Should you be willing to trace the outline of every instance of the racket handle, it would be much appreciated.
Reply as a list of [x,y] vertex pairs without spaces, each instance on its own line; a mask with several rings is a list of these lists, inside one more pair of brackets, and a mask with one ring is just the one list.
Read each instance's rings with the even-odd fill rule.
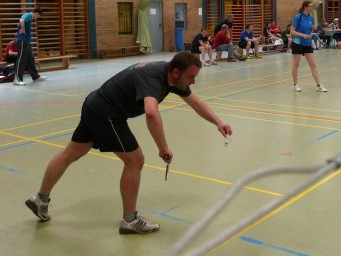
[[166,153],[163,157],[164,160],[169,160],[170,158],[171,157],[167,154]]

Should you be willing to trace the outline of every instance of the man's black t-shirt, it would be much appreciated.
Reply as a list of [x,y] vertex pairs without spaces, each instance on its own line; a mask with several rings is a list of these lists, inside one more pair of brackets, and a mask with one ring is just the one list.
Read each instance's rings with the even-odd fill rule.
[[233,27],[233,23],[229,21],[226,19],[223,20],[216,25],[214,29],[214,37],[215,37],[217,33],[221,30],[222,25],[226,24],[229,28],[232,28]]
[[199,42],[201,40],[204,42],[202,43],[208,42],[208,38],[206,35],[205,37],[201,34],[203,33],[198,33],[194,38],[191,44],[191,52],[194,53],[200,53],[199,47],[201,46]]
[[107,81],[98,89],[89,94],[85,102],[90,108],[101,116],[109,116],[113,118],[125,119],[138,116],[144,113],[144,98],[149,96],[155,98],[160,104],[168,94],[170,92],[174,93],[182,97],[186,97],[190,95],[191,91],[189,87],[184,91],[179,90],[174,86],[170,86],[168,83],[168,62],[158,61],[160,62],[151,62],[134,64],[120,72]]

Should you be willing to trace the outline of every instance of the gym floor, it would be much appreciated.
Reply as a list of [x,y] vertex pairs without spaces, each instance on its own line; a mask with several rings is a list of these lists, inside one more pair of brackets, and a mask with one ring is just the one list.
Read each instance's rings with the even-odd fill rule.
[[[165,181],[165,164],[158,156],[158,151],[149,133],[143,116],[129,120],[130,125],[138,140],[145,155],[145,162],[139,196],[138,209],[142,215],[162,224],[158,232],[146,235],[119,235],[118,229],[122,216],[122,210],[119,186],[122,164],[113,154],[105,154],[94,150],[71,166],[53,190],[50,212],[53,220],[41,224],[23,202],[38,191],[46,165],[51,158],[69,142],[72,133],[79,120],[82,102],[89,92],[97,88],[104,82],[122,69],[134,63],[152,60],[170,60],[175,53],[156,53],[152,55],[101,60],[72,60],[70,69],[43,73],[49,78],[44,82],[33,83],[29,76],[25,76],[26,86],[14,86],[10,83],[0,84],[0,200],[2,211],[0,218],[0,255],[48,256],[73,255],[91,256],[96,255],[165,255],[174,243],[225,193],[231,189],[238,178],[255,169],[273,166],[305,166],[325,164],[326,160],[340,153],[341,108],[340,67],[341,49],[323,49],[315,52],[320,77],[328,92],[324,93],[317,92],[307,62],[303,57],[299,71],[299,82],[302,92],[293,92],[291,74],[292,57],[290,53],[269,54],[260,59],[232,63],[220,62],[218,66],[203,67],[192,90],[206,102],[220,118],[230,124],[234,131],[231,143],[225,148],[225,140],[213,125],[200,118],[175,95],[169,95],[160,106],[167,139],[174,156],[167,181]],[[243,230],[211,251],[206,255],[253,256],[298,256],[302,255],[327,256],[341,255],[340,235],[341,183],[340,170],[336,170],[285,204]],[[256,212],[261,206],[282,196],[307,178],[307,174],[281,174],[260,179],[248,185],[234,200],[187,248],[187,252],[234,224]]]

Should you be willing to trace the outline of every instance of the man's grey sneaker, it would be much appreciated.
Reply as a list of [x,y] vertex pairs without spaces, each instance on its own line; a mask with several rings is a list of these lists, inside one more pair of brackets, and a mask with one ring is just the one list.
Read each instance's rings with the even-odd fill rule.
[[317,86],[316,91],[323,92],[327,92],[327,90],[321,83],[320,86]]
[[154,223],[141,216],[137,215],[137,219],[129,223],[127,221],[123,220],[122,219],[121,224],[119,229],[119,233],[122,234],[136,234],[134,233],[140,234],[151,233],[156,231],[159,230],[160,225],[158,223]]
[[19,81],[15,79],[13,82],[13,85],[20,85],[21,86],[26,85],[26,83],[22,81]]
[[34,82],[38,82],[43,81],[47,79],[47,77],[41,76],[40,77],[34,80]]
[[49,203],[43,203],[39,197],[40,196],[36,195],[25,201],[26,206],[30,209],[31,209],[34,214],[42,220],[40,221],[49,221],[51,218],[49,214],[48,216],[48,209]]
[[301,92],[301,89],[297,84],[293,86],[292,89],[293,91],[297,92]]

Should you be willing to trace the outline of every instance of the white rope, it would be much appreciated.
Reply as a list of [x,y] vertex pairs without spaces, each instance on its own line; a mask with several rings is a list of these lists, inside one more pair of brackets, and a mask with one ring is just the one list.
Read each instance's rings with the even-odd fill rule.
[[341,166],[341,154],[329,160],[324,166],[302,167],[277,167],[263,168],[253,171],[242,177],[236,182],[235,187],[232,188],[205,213],[200,220],[193,224],[188,230],[171,248],[167,254],[169,256],[176,256],[185,250],[185,248],[200,232],[202,230],[207,227],[210,222],[230,203],[235,196],[247,183],[268,175],[284,173],[293,173],[297,174],[308,173],[313,173],[302,183],[298,185],[290,192],[280,198],[273,201],[260,208],[256,213],[246,218],[237,224],[229,228],[222,232],[217,236],[209,240],[199,247],[185,255],[192,256],[203,255],[211,250],[221,243],[237,234],[250,225],[266,215],[306,189],[331,172],[334,171]]

